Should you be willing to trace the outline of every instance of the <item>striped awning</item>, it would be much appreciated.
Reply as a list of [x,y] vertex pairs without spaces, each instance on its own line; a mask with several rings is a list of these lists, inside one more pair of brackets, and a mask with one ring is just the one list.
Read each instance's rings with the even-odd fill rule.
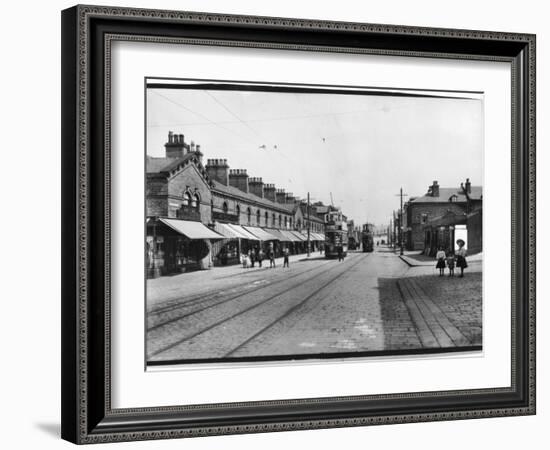
[[263,228],[248,226],[244,226],[245,229],[252,234],[256,236],[259,240],[264,241],[279,240],[277,237],[262,229]]
[[160,218],[159,221],[188,238],[192,240],[201,239],[210,239],[215,240],[224,239],[224,236],[210,229],[200,222],[182,220],[178,219],[174,219]]
[[297,239],[296,243],[297,242],[300,242],[307,241],[307,236],[303,236],[300,232],[291,230],[293,231],[287,231],[290,233],[294,235]]
[[237,234],[243,239],[258,241],[260,240],[260,239],[251,233],[249,232],[243,227],[239,225],[233,224],[224,224]]
[[222,235],[228,239],[238,239],[243,238],[243,236],[226,224],[218,222],[215,222],[214,228],[216,232],[220,233]]
[[287,237],[285,237],[282,231],[282,230],[271,229],[269,228],[264,228],[265,231],[274,236],[281,242],[285,242],[289,241]]
[[302,240],[300,239],[291,232],[292,231],[286,230],[281,230],[280,232],[285,236],[287,241],[292,242],[302,242]]

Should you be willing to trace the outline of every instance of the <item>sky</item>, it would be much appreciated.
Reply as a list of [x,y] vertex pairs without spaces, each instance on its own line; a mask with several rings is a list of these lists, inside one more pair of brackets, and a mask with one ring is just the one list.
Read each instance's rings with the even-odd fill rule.
[[342,208],[343,213],[357,224],[368,222],[383,225],[388,223],[393,211],[399,209],[399,189],[409,196],[422,196],[435,179],[443,187],[457,187],[469,177],[473,185],[483,185],[483,101],[480,95],[449,94],[455,98],[443,98],[384,95],[347,95],[335,94],[147,88],[147,155],[164,156],[168,133],[184,134],[185,142],[199,144],[206,160],[212,158],[226,158],[231,169],[247,169],[247,173],[303,198],[310,192],[311,201],[332,202]]

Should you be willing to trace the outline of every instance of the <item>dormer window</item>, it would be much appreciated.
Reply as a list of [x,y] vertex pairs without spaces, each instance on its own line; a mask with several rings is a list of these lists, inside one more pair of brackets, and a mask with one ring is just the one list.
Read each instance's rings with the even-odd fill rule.
[[450,202],[456,202],[458,198],[457,195],[453,194],[449,199]]

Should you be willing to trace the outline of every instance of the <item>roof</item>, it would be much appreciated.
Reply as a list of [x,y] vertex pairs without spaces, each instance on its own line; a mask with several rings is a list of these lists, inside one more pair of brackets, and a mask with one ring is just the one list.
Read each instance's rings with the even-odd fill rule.
[[[409,203],[446,203],[450,201],[451,196],[456,195],[457,197],[456,202],[466,202],[467,200],[466,196],[460,188],[439,188],[439,196],[436,197],[426,194],[409,201]],[[471,192],[469,196],[471,200],[482,200],[482,186],[471,186]]]
[[300,206],[304,219],[305,220],[311,220],[309,221],[315,222],[324,223],[324,220],[323,220],[316,215],[319,214],[319,206],[311,205],[310,206],[310,212],[309,217],[308,219],[307,210],[307,204],[301,203]]
[[160,173],[169,172],[175,168],[183,162],[197,156],[193,153],[189,153],[180,158],[176,158],[158,157],[147,156],[146,163],[146,173]]
[[436,217],[429,221],[426,225],[426,227],[437,227],[454,225],[466,223],[467,214],[463,213],[458,214],[451,211],[447,211],[444,215]]
[[219,192],[235,197],[238,197],[245,200],[259,204],[264,207],[281,210],[288,214],[293,212],[294,204],[283,204],[274,202],[266,198],[263,198],[251,193],[247,193],[239,189],[232,186],[225,185],[217,181],[212,180],[212,189]]

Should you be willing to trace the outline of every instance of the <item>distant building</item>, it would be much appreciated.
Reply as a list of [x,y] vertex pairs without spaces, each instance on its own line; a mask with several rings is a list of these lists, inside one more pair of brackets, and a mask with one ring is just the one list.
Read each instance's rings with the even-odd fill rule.
[[272,247],[277,254],[286,246],[294,253],[307,251],[308,231],[311,248],[318,249],[324,239],[323,221],[316,208],[310,205],[309,211],[306,203],[272,184],[265,184],[262,178],[249,176],[246,169],[230,169],[226,159],[208,159],[204,166],[200,145],[184,143],[184,135],[169,132],[164,158],[147,156],[146,166],[147,264],[149,277],[218,265],[237,263],[242,254],[261,251],[265,254]]
[[421,250],[428,254],[433,254],[440,247],[454,249],[454,245],[456,230],[467,230],[468,241],[467,245],[469,253],[481,252],[482,244],[482,207],[483,195],[481,186],[472,186],[470,180],[466,178],[466,182],[455,188],[441,188],[436,180],[428,189],[427,193],[419,197],[413,197],[404,205],[403,220],[405,247],[410,250]]

